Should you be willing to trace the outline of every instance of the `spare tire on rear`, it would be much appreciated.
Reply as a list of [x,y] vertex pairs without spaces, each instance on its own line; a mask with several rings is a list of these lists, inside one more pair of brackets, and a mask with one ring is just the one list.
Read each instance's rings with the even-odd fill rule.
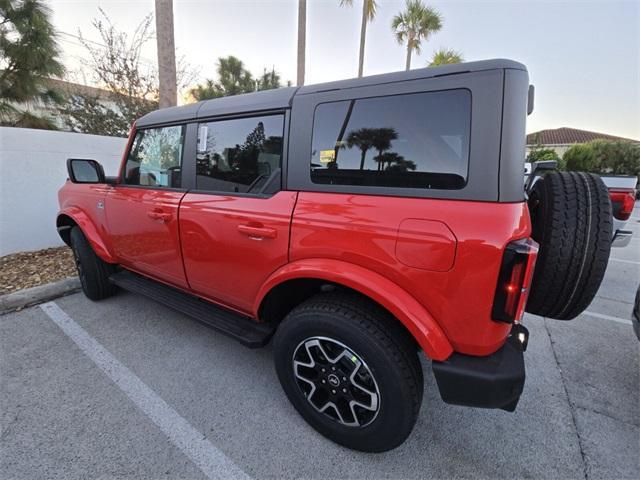
[[586,309],[594,297],[602,281],[607,266],[612,238],[612,210],[608,190],[598,175],[580,172],[553,172],[545,175],[534,184],[528,202],[533,228],[532,237],[540,244],[540,248],[526,310],[533,314],[561,320],[571,320]]

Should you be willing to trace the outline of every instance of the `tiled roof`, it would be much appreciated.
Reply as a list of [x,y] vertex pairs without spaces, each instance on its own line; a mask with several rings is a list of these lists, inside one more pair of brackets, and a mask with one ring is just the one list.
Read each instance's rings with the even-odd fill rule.
[[558,145],[579,143],[583,143],[595,140],[628,141],[633,142],[639,142],[637,140],[619,137],[611,135],[576,129],[563,127],[556,129],[550,129],[532,133],[527,135],[527,145],[533,145],[537,144],[546,145]]

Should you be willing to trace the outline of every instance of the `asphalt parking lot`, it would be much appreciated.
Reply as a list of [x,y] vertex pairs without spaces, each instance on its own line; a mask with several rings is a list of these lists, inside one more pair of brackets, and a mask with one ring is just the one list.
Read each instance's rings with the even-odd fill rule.
[[587,313],[568,323],[528,316],[525,321],[532,334],[526,355],[527,383],[516,413],[468,409],[442,404],[428,361],[424,360],[425,396],[417,426],[405,445],[385,454],[362,454],[337,446],[316,433],[293,409],[279,386],[273,366],[271,347],[252,351],[222,335],[145,298],[123,292],[103,302],[93,303],[78,293],[50,303],[0,317],[0,361],[2,418],[0,479],[68,478],[441,478],[464,477],[638,478],[640,469],[640,348],[629,321],[633,299],[640,279],[640,211],[637,207],[629,224],[635,237],[625,249],[613,249],[604,283]]

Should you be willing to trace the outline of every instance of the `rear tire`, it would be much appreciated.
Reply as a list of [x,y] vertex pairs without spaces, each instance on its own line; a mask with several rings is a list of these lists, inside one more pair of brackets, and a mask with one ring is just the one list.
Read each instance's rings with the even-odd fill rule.
[[88,298],[95,301],[110,297],[116,293],[117,287],[109,281],[109,277],[115,270],[115,266],[105,262],[97,256],[83,233],[78,226],[71,229],[70,241],[83,291]]
[[553,172],[544,176],[534,184],[528,203],[533,225],[532,238],[541,244],[526,310],[531,313],[559,320],[571,320],[586,309],[596,294],[604,276],[608,261],[612,237],[612,212],[608,190],[598,175],[580,172]]
[[347,293],[334,292],[313,296],[289,313],[276,332],[274,340],[275,365],[282,386],[290,401],[306,421],[320,433],[337,443],[353,449],[368,452],[380,452],[392,449],[403,443],[414,427],[421,404],[423,392],[423,376],[414,340],[390,314],[366,299]]

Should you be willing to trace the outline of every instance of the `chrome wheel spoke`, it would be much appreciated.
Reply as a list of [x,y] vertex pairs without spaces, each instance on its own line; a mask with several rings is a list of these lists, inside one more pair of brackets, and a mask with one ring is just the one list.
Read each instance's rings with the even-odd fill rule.
[[378,405],[378,393],[367,388],[359,384],[357,379],[355,378],[357,373],[361,366],[360,363],[354,370],[350,378],[352,384],[361,392],[369,396],[370,401],[370,405],[368,406],[361,402],[356,403],[361,406],[370,410],[376,410]]
[[379,390],[371,371],[363,360],[347,346],[335,340],[325,337],[311,337],[300,343],[294,351],[293,360],[294,375],[299,387],[310,404],[319,412],[346,426],[364,426],[372,422],[378,414],[380,403]]

